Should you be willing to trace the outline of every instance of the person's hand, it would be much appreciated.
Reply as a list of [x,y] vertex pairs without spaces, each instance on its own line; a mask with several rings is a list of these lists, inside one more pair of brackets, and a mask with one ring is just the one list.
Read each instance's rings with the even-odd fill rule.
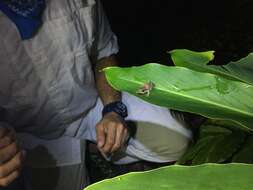
[[107,155],[115,152],[121,148],[123,146],[126,141],[128,137],[128,131],[125,124],[124,120],[116,113],[112,112],[108,113],[107,113],[97,125],[96,127],[97,139],[97,143],[98,147],[102,154],[103,154]]
[[19,149],[16,139],[16,136],[14,130],[9,129],[5,127],[0,126],[0,187],[5,187],[9,185],[12,182],[19,176],[22,165],[22,163],[24,159],[24,152]]

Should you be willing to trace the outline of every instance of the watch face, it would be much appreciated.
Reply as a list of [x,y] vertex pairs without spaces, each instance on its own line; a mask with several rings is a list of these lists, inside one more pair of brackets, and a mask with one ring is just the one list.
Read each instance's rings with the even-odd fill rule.
[[120,110],[125,111],[126,107],[123,103],[119,102],[118,101],[117,105]]
[[122,113],[118,113],[123,117],[126,117],[127,115],[127,109],[125,105],[121,102],[118,102],[117,104],[117,108],[120,110],[118,111]]

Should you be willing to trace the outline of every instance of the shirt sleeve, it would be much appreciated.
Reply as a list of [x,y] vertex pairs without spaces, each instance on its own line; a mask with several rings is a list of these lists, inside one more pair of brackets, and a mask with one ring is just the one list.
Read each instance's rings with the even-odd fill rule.
[[112,31],[107,17],[103,9],[103,7],[100,1],[101,0],[97,0],[98,11],[97,16],[97,40],[97,60],[101,59],[102,58],[110,56],[110,55],[118,53],[119,50],[118,45],[117,38],[113,32]]

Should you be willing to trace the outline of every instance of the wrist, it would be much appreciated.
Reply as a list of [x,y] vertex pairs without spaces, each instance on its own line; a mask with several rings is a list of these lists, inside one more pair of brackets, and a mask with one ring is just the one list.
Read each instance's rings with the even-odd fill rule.
[[116,102],[112,102],[104,106],[103,110],[102,111],[102,115],[103,117],[108,113],[114,112],[115,113],[124,119],[125,118],[128,116],[128,113],[126,105],[121,101],[114,101]]

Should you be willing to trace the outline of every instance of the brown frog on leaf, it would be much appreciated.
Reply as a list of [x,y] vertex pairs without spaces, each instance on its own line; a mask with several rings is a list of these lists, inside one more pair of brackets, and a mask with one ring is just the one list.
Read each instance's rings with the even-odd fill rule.
[[143,84],[136,92],[136,93],[140,95],[144,95],[148,97],[150,95],[150,91],[155,87],[155,84],[151,81],[148,82]]

